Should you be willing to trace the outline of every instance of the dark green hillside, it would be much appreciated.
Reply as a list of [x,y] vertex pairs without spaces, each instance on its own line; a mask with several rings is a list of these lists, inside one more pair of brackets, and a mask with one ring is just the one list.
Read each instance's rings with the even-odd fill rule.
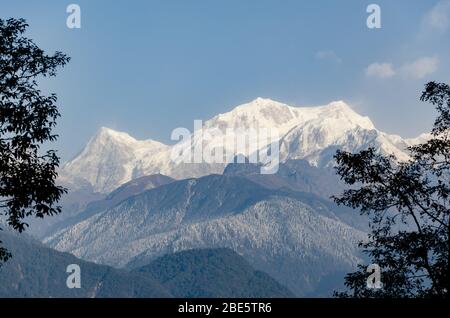
[[[171,297],[169,292],[156,281],[150,277],[88,262],[83,261],[70,254],[58,252],[29,239],[2,231],[0,237],[4,244],[13,256],[0,270],[0,297],[38,297],[42,298],[57,297]],[[67,276],[66,269],[69,264],[79,264],[81,271],[81,289],[69,289],[66,285]]]
[[262,297],[294,297],[291,292],[268,275],[251,267],[245,259],[230,249],[195,249],[166,255],[134,271],[141,273],[147,273],[159,280],[175,297],[205,297],[209,298],[230,297],[257,298]]

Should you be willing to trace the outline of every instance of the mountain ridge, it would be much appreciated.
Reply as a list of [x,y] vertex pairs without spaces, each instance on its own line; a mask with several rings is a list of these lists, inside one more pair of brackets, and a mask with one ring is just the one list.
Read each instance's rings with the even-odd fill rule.
[[331,202],[318,197],[314,194],[266,188],[242,176],[211,175],[200,178],[176,181],[136,195],[107,210],[101,211],[45,239],[45,243],[58,250],[68,252],[87,260],[118,267],[129,266],[133,268],[142,266],[162,255],[190,249],[205,248],[230,248],[246,258],[255,269],[264,271],[298,295],[313,292],[323,273],[329,275],[351,269],[359,260],[357,243],[366,237],[364,232],[345,222],[348,212],[338,208]]
[[[258,98],[248,103],[242,104],[225,113],[219,114],[204,122],[204,130],[212,132],[212,140],[204,140],[198,131],[191,134],[193,144],[183,143],[177,146],[188,151],[201,141],[203,147],[210,145],[234,151],[234,145],[229,143],[238,137],[243,129],[259,129],[264,128],[277,130],[280,143],[280,162],[290,159],[304,159],[315,166],[326,166],[332,162],[332,152],[340,148],[351,151],[356,151],[368,146],[373,146],[385,153],[395,154],[400,160],[407,160],[408,156],[405,152],[405,148],[424,139],[424,135],[414,138],[404,139],[396,135],[390,135],[377,130],[368,116],[361,116],[343,101],[335,101],[323,106],[309,107],[295,107],[265,98]],[[176,179],[199,177],[213,173],[222,173],[226,165],[231,162],[213,164],[207,163],[177,163],[170,159],[175,145],[168,145],[152,140],[138,140],[125,133],[102,127],[91,139],[83,150],[74,158],[63,165],[60,170],[60,180],[71,184],[74,189],[86,183],[91,185],[96,192],[107,193],[124,183],[141,176],[160,173]],[[225,139],[221,133],[231,133]],[[264,149],[265,145],[258,145],[259,149]]]

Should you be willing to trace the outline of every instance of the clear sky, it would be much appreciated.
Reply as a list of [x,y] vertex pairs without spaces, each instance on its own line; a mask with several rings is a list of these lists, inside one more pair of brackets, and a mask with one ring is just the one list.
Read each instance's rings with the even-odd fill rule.
[[[62,115],[58,127],[60,138],[57,146],[64,161],[76,154],[101,125],[126,132],[138,138],[149,138],[168,142],[173,128],[182,126],[192,129],[194,119],[206,119],[260,96],[299,106],[320,105],[335,100],[344,100],[360,113],[369,116],[380,130],[412,137],[429,130],[435,115],[431,107],[417,101],[423,86],[429,79],[450,83],[450,0],[380,0],[312,1],[290,0],[160,0],[156,1],[50,0],[0,0],[0,18],[23,17],[31,24],[27,34],[48,52],[60,50],[72,57],[70,64],[55,78],[43,83],[44,89],[58,94]],[[81,29],[69,29],[66,25],[66,8],[72,2],[81,7]],[[381,29],[370,29],[366,27],[367,7],[372,2],[381,7]]]

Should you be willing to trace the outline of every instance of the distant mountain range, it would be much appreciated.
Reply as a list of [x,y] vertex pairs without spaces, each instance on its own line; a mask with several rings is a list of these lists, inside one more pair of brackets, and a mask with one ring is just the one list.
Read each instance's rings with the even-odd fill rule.
[[[333,170],[333,156],[338,148],[353,152],[372,146],[382,153],[394,154],[400,160],[409,159],[405,149],[428,138],[425,134],[415,139],[406,139],[377,130],[369,118],[359,115],[343,102],[334,102],[324,106],[298,108],[267,99],[257,99],[204,122],[204,128],[228,132],[232,129],[276,128],[280,133],[279,139],[281,163],[276,174],[260,174],[260,163],[198,164],[176,163],[169,158],[174,147],[150,140],[139,141],[125,133],[103,128],[93,137],[79,155],[62,166],[58,182],[70,189],[62,200],[63,212],[60,216],[39,221],[30,220],[31,232],[55,251],[34,243],[10,240],[17,258],[0,271],[0,278],[6,280],[11,295],[52,297],[56,295],[67,297],[73,296],[61,282],[60,267],[70,261],[80,261],[87,270],[87,289],[78,291],[77,297],[154,297],[165,296],[188,297],[243,297],[330,296],[333,290],[342,287],[345,273],[353,270],[361,258],[358,242],[367,238],[367,220],[356,211],[338,206],[330,200],[330,196],[338,194],[345,188]],[[231,147],[227,141],[215,136],[202,146],[215,145]],[[201,139],[197,131],[191,135],[193,142],[184,147],[194,147]],[[54,274],[45,272],[45,267],[57,269]],[[8,295],[7,289],[0,287],[0,295]],[[54,295],[47,286],[53,286],[58,293]]]
[[[276,128],[279,133],[280,157],[282,162],[291,159],[304,159],[314,166],[323,167],[329,165],[335,152],[338,148],[350,151],[357,151],[372,145],[385,153],[395,154],[401,161],[408,158],[404,151],[406,147],[426,138],[426,134],[415,139],[404,139],[399,136],[386,134],[376,129],[370,119],[358,114],[342,101],[334,102],[324,106],[314,107],[294,107],[268,99],[259,98],[251,102],[235,107],[232,111],[218,115],[204,122],[204,129],[217,129],[222,132],[238,129]],[[69,185],[73,190],[90,185],[95,192],[108,193],[126,182],[141,176],[160,173],[178,179],[197,177],[215,173],[222,173],[227,164],[213,164],[203,163],[195,164],[175,163],[169,158],[173,147],[153,140],[137,140],[125,133],[106,128],[101,128],[79,155],[65,164],[60,171],[60,181]],[[226,150],[230,147],[222,136],[215,138],[214,136],[209,140],[203,142],[203,146],[212,145],[223,145]],[[195,144],[201,141],[200,134],[196,132],[191,135]],[[236,135],[241,132],[235,130]]]
[[[46,247],[26,237],[0,232],[0,238],[13,254],[13,258],[0,268],[0,297],[18,297],[59,298],[63,297],[78,298],[111,298],[123,297],[127,298],[136,297],[140,298],[167,297],[241,297],[247,298],[260,297],[289,297],[293,295],[287,288],[281,285],[268,275],[262,272],[254,270],[241,256],[228,249],[193,250],[171,255],[167,255],[133,271],[117,269],[84,261],[66,253],[62,253]],[[66,269],[69,264],[76,264],[80,266],[81,272],[81,288],[69,289],[66,284],[67,276]]]
[[[201,178],[176,181],[131,197],[108,209],[97,212],[45,239],[45,243],[58,250],[69,252],[83,259],[118,267],[138,268],[163,255],[190,249],[205,248],[229,248],[240,254],[255,268],[266,272],[300,296],[312,291],[320,284],[322,276],[330,276],[352,268],[359,260],[357,242],[365,238],[364,232],[346,223],[356,212],[340,208],[332,203],[313,194],[283,189],[269,189],[242,176],[210,175]],[[329,286],[328,293],[335,287]]]

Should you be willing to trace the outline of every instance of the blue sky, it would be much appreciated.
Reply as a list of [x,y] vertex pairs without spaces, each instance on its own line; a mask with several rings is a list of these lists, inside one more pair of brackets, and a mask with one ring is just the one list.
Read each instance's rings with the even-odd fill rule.
[[[47,51],[61,50],[72,57],[72,62],[53,79],[43,82],[44,90],[58,93],[62,115],[57,126],[60,137],[57,146],[64,161],[76,154],[101,125],[124,131],[138,138],[149,138],[168,142],[172,129],[180,126],[192,129],[193,119],[206,119],[260,96],[300,106],[324,104],[334,100],[344,100],[360,113],[369,116],[380,130],[411,137],[430,129],[435,113],[431,107],[417,101],[423,86],[429,79],[450,83],[450,0],[432,1],[428,0],[364,1],[237,0],[81,1],[44,1],[0,1],[0,18],[24,17],[30,25],[28,35]],[[374,30],[366,27],[366,6],[376,2],[381,8],[382,28]],[[66,24],[66,8],[71,2],[81,6],[81,29],[67,29]]]

